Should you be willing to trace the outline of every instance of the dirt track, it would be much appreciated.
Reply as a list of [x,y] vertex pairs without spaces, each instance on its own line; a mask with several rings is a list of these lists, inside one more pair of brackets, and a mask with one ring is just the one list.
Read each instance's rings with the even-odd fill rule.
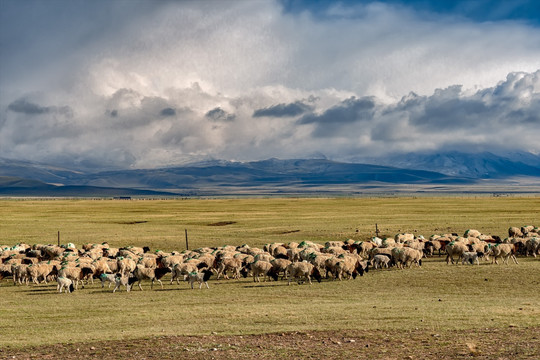
[[338,332],[301,332],[240,336],[167,336],[127,341],[112,341],[72,344],[62,344],[22,349],[0,349],[0,359],[169,359],[338,359],[357,359],[361,358],[380,359],[446,359],[467,358],[490,359],[540,359],[540,328],[523,329],[519,328],[508,328],[444,332],[440,334],[435,332],[418,330],[396,332],[351,330]]

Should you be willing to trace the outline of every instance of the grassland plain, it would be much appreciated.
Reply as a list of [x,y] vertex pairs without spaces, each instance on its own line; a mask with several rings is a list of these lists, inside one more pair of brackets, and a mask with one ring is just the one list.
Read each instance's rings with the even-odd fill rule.
[[[126,344],[127,340],[146,339],[145,344],[186,336],[173,342],[187,355],[192,346],[182,347],[181,342],[189,343],[192,336],[207,340],[199,349],[209,351],[233,337],[242,344],[236,353],[255,354],[245,349],[256,345],[244,339],[253,339],[254,334],[297,334],[315,333],[314,338],[324,337],[332,350],[336,342],[344,343],[349,331],[357,340],[371,333],[373,344],[393,335],[404,339],[417,333],[427,340],[424,354],[435,354],[440,346],[452,347],[450,336],[469,333],[474,350],[462,341],[457,345],[465,355],[509,356],[513,358],[538,356],[540,321],[540,259],[520,258],[520,265],[447,266],[440,257],[426,259],[423,268],[373,271],[353,281],[334,282],[327,281],[309,286],[288,285],[284,282],[253,283],[251,279],[210,281],[211,290],[191,291],[184,283],[150,291],[148,284],[144,284],[145,291],[113,293],[95,283],[70,295],[56,295],[54,285],[16,286],[6,280],[0,284],[0,356],[42,354],[37,349],[60,343],[73,350],[79,344]],[[471,227],[486,233],[504,236],[509,226],[540,223],[540,198],[465,198],[290,199],[148,200],[123,201],[103,200],[0,200],[0,243],[56,243],[58,230],[63,242],[85,243],[108,241],[111,246],[138,245],[170,251],[185,249],[184,229],[188,230],[190,247],[250,244],[257,247],[270,242],[345,240],[349,238],[364,240],[374,235],[376,222],[385,236],[407,231],[428,236],[433,233],[462,232]],[[514,336],[522,342],[521,347],[492,352],[500,343],[481,339],[479,334],[491,333],[503,340]],[[261,356],[290,357],[300,354],[261,348]],[[192,351],[189,356],[203,358],[209,353]],[[433,340],[435,335],[448,340],[445,344]],[[335,356],[347,354],[336,349]],[[99,354],[94,349],[85,355]]]

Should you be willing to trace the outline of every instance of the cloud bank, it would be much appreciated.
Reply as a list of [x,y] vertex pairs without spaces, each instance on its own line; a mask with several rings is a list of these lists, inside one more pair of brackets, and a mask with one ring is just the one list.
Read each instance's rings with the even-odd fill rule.
[[[540,28],[518,21],[482,22],[442,15],[419,14],[412,8],[377,2],[334,5],[324,9],[324,14],[302,11],[287,12],[280,2],[207,1],[203,2],[144,2],[140,9],[125,2],[99,2],[94,7],[87,2],[55,2],[46,9],[35,4],[31,11],[9,2],[1,24],[2,48],[0,59],[0,156],[89,168],[148,167],[171,165],[201,158],[244,160],[305,157],[318,152],[338,161],[400,152],[450,150],[488,151],[517,150],[539,152],[540,110]],[[59,7],[76,17],[83,11],[97,22],[55,21]],[[30,23],[33,15],[52,28],[36,35],[36,28]],[[18,51],[17,36],[27,39],[30,50]],[[28,16],[27,29],[22,29],[17,17]]]

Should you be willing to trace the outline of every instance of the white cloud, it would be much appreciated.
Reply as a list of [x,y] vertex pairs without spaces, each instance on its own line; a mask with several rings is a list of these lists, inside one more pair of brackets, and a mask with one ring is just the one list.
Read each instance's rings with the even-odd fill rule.
[[[320,152],[337,159],[399,151],[413,151],[465,145],[481,149],[494,146],[540,151],[531,129],[538,130],[538,70],[540,66],[540,29],[522,23],[504,22],[481,23],[441,16],[433,20],[409,10],[379,3],[331,8],[326,17],[314,17],[310,13],[286,14],[277,2],[206,1],[202,2],[161,2],[138,9],[115,5],[107,22],[105,30],[97,31],[87,21],[73,33],[70,27],[54,35],[71,34],[66,46],[56,39],[53,51],[45,52],[41,64],[38,58],[20,62],[33,64],[26,72],[16,65],[17,52],[4,65],[14,73],[0,81],[0,156],[45,161],[56,161],[141,167],[168,165],[196,156],[246,160],[273,157],[292,158]],[[106,3],[100,3],[99,14],[108,11]],[[412,90],[419,95],[400,100]],[[520,71],[498,85],[508,73]],[[364,109],[367,99],[373,99],[373,106]],[[58,26],[77,26],[75,22]],[[69,116],[60,112],[69,108]]]

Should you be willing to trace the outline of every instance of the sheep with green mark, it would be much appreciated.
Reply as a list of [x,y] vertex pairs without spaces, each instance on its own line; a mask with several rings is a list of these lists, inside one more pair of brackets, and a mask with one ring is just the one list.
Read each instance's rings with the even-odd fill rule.
[[209,289],[208,283],[207,282],[210,278],[212,275],[212,271],[209,269],[205,269],[199,272],[195,271],[188,274],[188,280],[192,289],[194,289],[194,283],[197,282],[199,283],[199,289],[201,289],[203,284]]
[[[447,254],[446,260],[447,264],[458,264],[464,253],[468,251],[468,248],[466,244],[460,241],[456,240],[447,244],[445,249]],[[454,257],[457,257],[457,261],[454,261]]]
[[123,275],[121,273],[117,273],[115,276],[115,283],[116,285],[114,289],[113,288],[113,293],[122,286],[124,286],[125,287],[127,292],[131,292],[130,291],[134,283],[138,281],[138,279],[131,274]]
[[178,285],[180,282],[180,278],[183,277],[183,280],[186,280],[188,274],[197,270],[197,267],[189,263],[183,263],[179,264],[175,264],[172,269],[172,274],[170,284],[172,284],[174,280],[176,280]]
[[121,256],[117,258],[118,271],[122,274],[122,276],[126,274],[134,271],[137,265],[135,261],[130,258],[129,258]]
[[256,282],[260,282],[260,278],[258,278],[262,275],[265,282],[266,282],[269,273],[273,266],[270,262],[262,260],[256,260],[255,262],[251,263],[246,266],[247,270],[251,270],[253,275],[253,281]]
[[497,260],[502,257],[504,263],[508,265],[509,257],[513,260],[515,264],[518,264],[517,257],[516,259],[515,252],[516,249],[514,244],[506,244],[500,243],[502,244],[496,244],[487,248],[489,248],[489,254],[493,256],[492,263],[499,264]]
[[104,288],[105,284],[106,283],[108,282],[109,283],[108,288],[110,288],[111,284],[115,283],[116,281],[116,276],[113,274],[109,274],[103,273],[99,275],[99,278],[101,282],[101,287]]

